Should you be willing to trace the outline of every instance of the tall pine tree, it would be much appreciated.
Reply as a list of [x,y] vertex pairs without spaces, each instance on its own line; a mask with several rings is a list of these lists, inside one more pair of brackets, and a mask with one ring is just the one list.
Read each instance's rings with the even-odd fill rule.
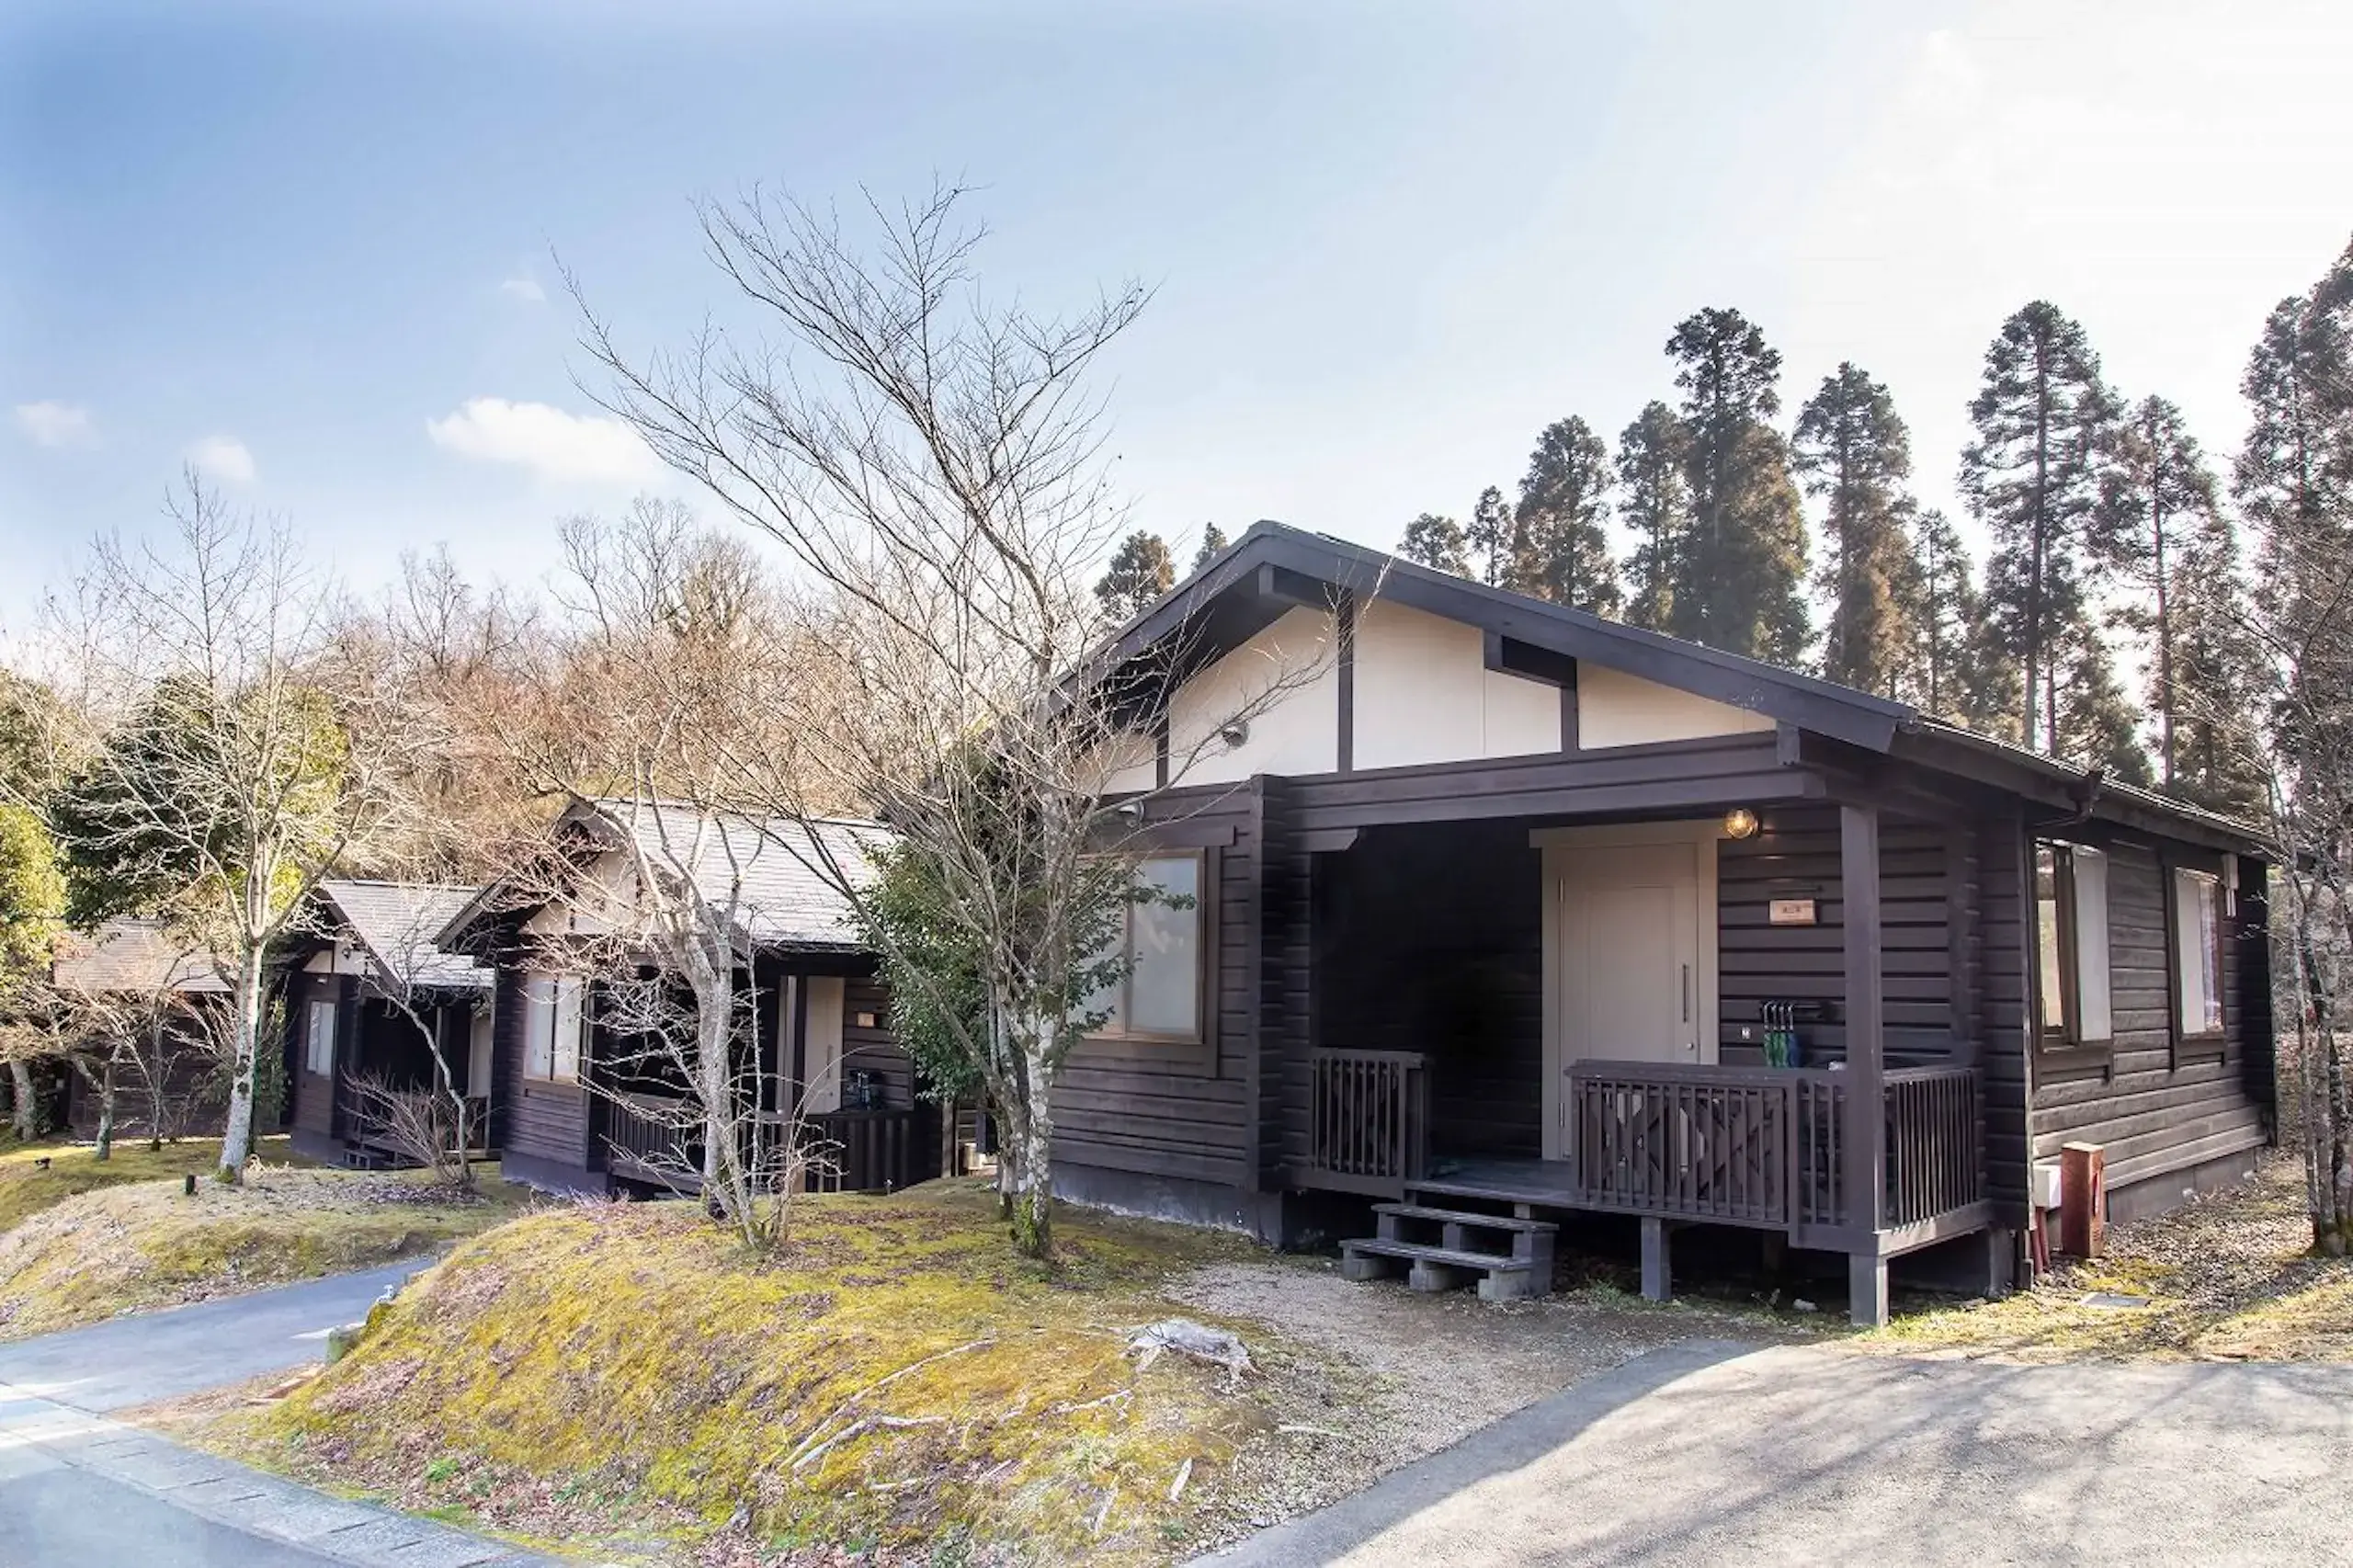
[[1669,631],[1675,623],[1675,584],[1691,525],[1690,493],[1686,472],[1690,434],[1672,407],[1655,400],[1646,405],[1620,435],[1616,465],[1620,487],[1619,515],[1636,540],[1627,565],[1628,588],[1627,619],[1631,624],[1654,631]]
[[1132,619],[1174,587],[1176,579],[1173,560],[1165,541],[1157,535],[1142,529],[1129,534],[1113,555],[1103,576],[1093,590],[1108,619],[1116,624]]
[[[2156,729],[2156,776],[2159,788],[2177,792],[2179,732],[2186,713],[2222,694],[2186,689],[2179,651],[2184,592],[2207,595],[2218,602],[2210,607],[2228,615],[2234,577],[2234,548],[2210,537],[2222,523],[2215,479],[2177,407],[2153,395],[2133,407],[2116,427],[2104,478],[2104,528],[2132,597],[2119,612],[2120,621],[2146,639],[2149,654],[2148,706]],[[2182,572],[2193,540],[2206,540],[2205,564],[2217,564],[2216,545],[2233,561],[2230,580],[2191,584]],[[2210,659],[2200,666],[2209,675],[2222,672]]]
[[1212,521],[1204,525],[1200,542],[1189,567],[1188,574],[1197,574],[1205,568],[1215,556],[1225,549],[1229,541],[1222,529]]
[[1468,546],[1461,525],[1449,517],[1425,513],[1409,522],[1396,551],[1403,558],[1432,569],[1464,577],[1472,575]]
[[2171,697],[2176,708],[2165,754],[2163,789],[2179,798],[2244,821],[2261,821],[2268,805],[2259,724],[2263,700],[2250,605],[2234,528],[2219,507],[2208,512],[2197,530],[2183,537],[2168,565],[2171,580],[2165,610],[2172,626]]
[[1547,426],[1540,434],[1521,483],[1516,516],[1523,589],[1555,603],[1605,616],[1617,616],[1622,598],[1607,536],[1608,494],[1613,481],[1608,448],[1581,417],[1570,416]]
[[1987,608],[2021,671],[2019,733],[2027,745],[2057,754],[2062,697],[2057,689],[2063,652],[2073,676],[2082,676],[2087,647],[2098,638],[2091,620],[2091,597],[2109,549],[2101,532],[2099,460],[2114,412],[2097,361],[2081,327],[2048,302],[2037,301],[2007,319],[1986,353],[1982,386],[1969,411],[1977,435],[1963,453],[1960,488],[1993,541],[1986,587]]
[[1998,738],[2015,738],[2017,672],[1989,629],[1970,561],[1956,529],[1942,511],[1929,510],[1919,517],[1916,531],[1917,572],[1910,619],[1915,640],[1909,683],[1899,695],[1933,715]]
[[1488,486],[1479,493],[1466,533],[1468,548],[1474,558],[1481,580],[1488,585],[1520,590],[1522,586],[1516,577],[1516,564],[1520,555],[1519,534],[1514,512],[1499,487]]
[[1675,382],[1686,394],[1681,413],[1690,436],[1685,468],[1693,514],[1686,548],[1679,553],[1668,630],[1694,641],[1790,666],[1799,662],[1810,634],[1802,587],[1805,567],[1804,521],[1786,442],[1768,422],[1779,410],[1779,355],[1738,311],[1708,308],[1679,323],[1665,349],[1679,367]]
[[1906,489],[1911,471],[1908,428],[1897,414],[1887,388],[1850,362],[1844,362],[1823,383],[1799,414],[1792,449],[1808,492],[1826,501],[1826,524],[1820,582],[1832,602],[1821,671],[1826,678],[1865,691],[1894,696],[1908,681],[1918,642],[1911,621],[1920,596],[1919,570],[1904,524],[1914,506]]

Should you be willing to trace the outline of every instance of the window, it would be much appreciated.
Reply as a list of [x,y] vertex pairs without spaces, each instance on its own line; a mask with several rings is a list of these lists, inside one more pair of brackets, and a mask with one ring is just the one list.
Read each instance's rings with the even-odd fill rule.
[[2221,877],[2206,871],[2176,867],[2171,877],[2171,912],[2177,1037],[2180,1041],[2221,1040],[2223,1030],[2222,936],[2222,900]]
[[2108,889],[2108,858],[2100,851],[2075,844],[2038,843],[2035,847],[2036,919],[2039,962],[2038,1005],[2040,1039],[2046,1049],[2106,1048],[2111,1041]]
[[479,1097],[491,1094],[494,1062],[494,993],[487,993],[477,1005],[471,1019],[466,1091],[469,1096]]
[[804,1110],[813,1113],[831,1113],[841,1108],[842,1099],[846,983],[841,976],[811,976],[799,982],[807,989],[804,1045]]
[[1093,999],[1089,1011],[1108,1006],[1112,1017],[1096,1031],[1097,1037],[1197,1041],[1203,1038],[1202,858],[1198,853],[1148,858],[1138,865],[1137,881],[1179,901],[1176,905],[1160,900],[1131,905],[1125,913],[1120,944],[1132,962],[1126,980],[1108,995]]
[[334,1070],[337,1003],[329,999],[313,999],[307,1006],[305,1039],[305,1067],[311,1074],[323,1076],[331,1075]]
[[531,1078],[571,1083],[578,1079],[583,1024],[581,980],[569,976],[535,975],[525,981],[525,1074]]

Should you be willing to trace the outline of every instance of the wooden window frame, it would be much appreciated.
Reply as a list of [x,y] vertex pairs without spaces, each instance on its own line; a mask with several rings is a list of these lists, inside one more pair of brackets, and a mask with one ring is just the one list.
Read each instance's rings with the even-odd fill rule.
[[[2034,980],[2032,1002],[2038,1060],[2052,1068],[2110,1068],[2114,1057],[2112,972],[2109,981],[2109,1034],[2104,1039],[2085,1039],[2082,1014],[2083,979],[2080,917],[2075,858],[2079,848],[2101,852],[2095,846],[2038,837],[2030,839],[2029,911],[2034,946],[2029,971]],[[2041,954],[2041,903],[2039,887],[2040,852],[2046,848],[2052,852],[2062,1024],[2054,1030],[2045,1020]]]
[[[2170,855],[2161,858],[2167,994],[2167,1034],[2172,1069],[2219,1063],[2227,1057],[2230,1015],[2229,986],[2225,979],[2227,956],[2226,918],[2224,908],[2225,876],[2219,865],[2211,867]],[[2181,954],[2182,919],[2181,881],[2185,875],[2209,878],[2214,886],[2215,914],[2212,947],[2219,1023],[2214,1029],[2191,1032],[2183,1018],[2186,990]]]
[[[585,1058],[589,1027],[588,988],[584,978],[556,971],[528,971],[518,995],[523,1011],[520,1079],[532,1088],[577,1089],[584,1085],[581,1072]],[[578,1033],[573,1054],[573,1071],[568,1077],[558,1071],[560,1060],[555,1033],[563,1016],[563,991],[566,983],[578,988]],[[549,1013],[547,1071],[539,1071],[534,1058],[536,1050],[533,987],[542,984],[551,987],[544,1006]]]
[[[1189,859],[1196,864],[1196,1028],[1188,1034],[1136,1030],[1122,1027],[1087,1034],[1084,1043],[1098,1053],[1135,1060],[1164,1061],[1201,1054],[1213,1067],[1216,1049],[1216,982],[1218,934],[1214,918],[1217,866],[1215,856],[1199,847],[1173,846],[1164,849],[1142,849],[1135,858],[1139,868],[1151,861]],[[1133,977],[1122,981],[1120,1019],[1130,1016],[1125,989]]]

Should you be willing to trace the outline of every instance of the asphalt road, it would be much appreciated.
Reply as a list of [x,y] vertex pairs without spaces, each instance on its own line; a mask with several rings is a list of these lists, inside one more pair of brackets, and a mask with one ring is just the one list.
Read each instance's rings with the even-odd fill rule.
[[1224,1568],[1434,1568],[1449,1564],[1803,1564],[1877,1562],[1949,1568],[2022,1562],[2090,1564],[2353,1562],[2353,1368],[2225,1364],[2004,1366],[1981,1362],[1899,1360],[1823,1348],[1686,1345],[1654,1353],[1509,1417],[1335,1506],[1202,1561]]
[[113,1563],[170,1568],[518,1568],[543,1561],[438,1525],[328,1497],[121,1425],[107,1413],[297,1367],[321,1358],[327,1329],[359,1319],[386,1289],[426,1266],[411,1263],[136,1317],[0,1346],[0,1568],[110,1568]]

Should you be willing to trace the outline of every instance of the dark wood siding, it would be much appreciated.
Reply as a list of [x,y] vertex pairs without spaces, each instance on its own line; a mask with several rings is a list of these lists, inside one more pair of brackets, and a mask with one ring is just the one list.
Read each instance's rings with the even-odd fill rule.
[[511,931],[501,947],[496,990],[493,1048],[501,1150],[574,1171],[588,1172],[590,1102],[586,1091],[577,1086],[529,1079],[524,1074],[524,951]]
[[294,971],[288,984],[288,1028],[297,1042],[289,1085],[291,1107],[290,1125],[296,1131],[324,1139],[335,1136],[335,1079],[331,1075],[313,1074],[309,1069],[309,1034],[312,1002],[330,999],[336,1003],[336,1065],[339,1070],[358,1048],[356,983],[350,977]]
[[1262,991],[1254,936],[1262,929],[1261,855],[1264,833],[1257,789],[1241,786],[1173,792],[1154,801],[1154,831],[1171,846],[1204,844],[1214,888],[1210,951],[1214,955],[1207,992],[1211,1037],[1198,1048],[1121,1041],[1084,1042],[1072,1052],[1054,1094],[1056,1162],[1193,1179],[1242,1188],[1256,1185],[1251,1072]]
[[[2056,1159],[2063,1142],[2084,1141],[2103,1144],[2110,1192],[2251,1149],[2267,1140],[2266,1112],[2247,1086],[2249,1013],[2240,979],[2251,955],[2244,938],[2223,943],[2225,1036],[2221,1054],[2174,1065],[2173,1016],[2165,903],[2167,873],[2157,851],[2140,844],[2108,844],[2112,1061],[2106,1070],[2096,1064],[2058,1071],[2053,1063],[2037,1062],[2033,1126],[2035,1159]],[[2181,863],[2219,869],[2219,857],[2184,848]]]
[[2029,1149],[2028,1101],[2032,935],[2028,917],[2028,845],[2021,818],[2012,813],[1981,818],[1975,830],[1980,909],[1976,943],[1980,977],[1976,1004],[1982,1022],[1980,1064],[1984,1076],[1988,1185],[1999,1221],[2017,1228],[2028,1221]]
[[[1770,1001],[1829,1004],[1832,1020],[1798,1026],[1805,1065],[1824,1065],[1844,1058],[1845,956],[1839,822],[1836,807],[1786,806],[1765,810],[1758,831],[1746,840],[1722,839],[1718,846],[1720,1055],[1728,1063],[1760,1064],[1762,1008]],[[1953,977],[1956,930],[1966,938],[1971,915],[1965,904],[1955,910],[1954,828],[1888,817],[1881,824],[1881,880],[1886,1049],[1890,1064],[1926,1064],[1969,1053],[1955,1006]],[[1776,898],[1814,899],[1817,922],[1812,926],[1772,926],[1768,904]]]

